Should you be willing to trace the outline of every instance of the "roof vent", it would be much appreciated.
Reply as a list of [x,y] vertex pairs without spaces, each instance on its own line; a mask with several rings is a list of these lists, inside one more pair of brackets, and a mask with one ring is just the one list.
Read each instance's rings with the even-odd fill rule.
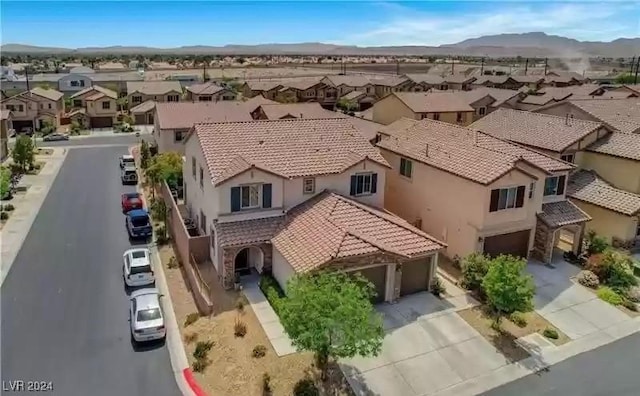
[[429,146],[427,143],[425,146],[425,156],[428,157],[429,157]]
[[258,143],[260,145],[264,144],[264,140],[259,140]]

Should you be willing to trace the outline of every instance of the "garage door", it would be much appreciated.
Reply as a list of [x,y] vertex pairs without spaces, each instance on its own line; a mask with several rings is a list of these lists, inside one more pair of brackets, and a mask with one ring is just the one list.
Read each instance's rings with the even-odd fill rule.
[[384,301],[385,294],[386,272],[387,265],[381,265],[383,266],[372,267],[368,268],[358,271],[361,275],[370,281],[374,286],[377,295],[372,298],[372,302],[376,303]]
[[484,253],[492,257],[495,257],[501,254],[508,254],[520,257],[527,257],[529,237],[531,229],[522,231],[494,236],[485,238],[484,247]]
[[429,279],[430,259],[423,259],[405,263],[402,266],[401,285],[400,294],[401,296],[427,290],[428,288]]
[[92,128],[108,128],[113,126],[113,118],[111,117],[93,117],[90,119],[91,127]]
[[135,123],[138,125],[142,125],[146,124],[146,115],[144,114],[139,114],[135,115]]

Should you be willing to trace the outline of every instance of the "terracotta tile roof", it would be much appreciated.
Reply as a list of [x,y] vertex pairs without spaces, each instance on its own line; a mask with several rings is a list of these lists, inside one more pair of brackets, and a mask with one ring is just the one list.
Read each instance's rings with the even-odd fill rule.
[[541,105],[545,105],[553,101],[560,101],[569,98],[573,93],[572,87],[545,87],[544,90],[540,90],[535,94],[530,94],[521,100],[522,103],[528,104]]
[[53,101],[57,101],[63,97],[64,95],[63,93],[58,91],[54,89],[45,89],[40,87],[36,87],[30,90],[32,94],[40,96]]
[[574,79],[578,81],[583,81],[586,79],[580,74],[575,72],[557,71],[553,71],[545,77],[545,81],[556,82],[569,82]]
[[407,259],[431,254],[447,246],[397,216],[385,211],[365,205],[341,195],[325,191],[299,205],[288,212],[280,229],[272,239],[272,244],[283,256],[296,272],[304,272],[317,269],[336,260],[357,256],[379,253],[388,253]]
[[640,134],[630,134],[618,132],[615,132],[595,142],[585,150],[609,155],[640,161]]
[[574,204],[566,200],[550,203],[546,203],[542,205],[542,213],[538,213],[538,218],[550,227],[554,228],[568,225],[577,224],[588,221],[592,219],[588,214],[583,211]]
[[[102,93],[107,96],[113,99],[117,99],[117,95],[118,96],[116,92],[98,85],[93,85],[75,93],[69,97],[73,98],[81,96],[87,93],[92,91],[96,91]],[[94,96],[96,95],[91,95]]]
[[165,102],[156,104],[156,115],[160,129],[190,129],[195,123],[216,122],[225,122],[248,121],[252,120],[249,110],[251,107],[249,102],[231,101],[220,101],[218,102]]
[[466,103],[470,105],[488,96],[490,96],[494,101],[489,105],[493,107],[497,107],[506,101],[514,97],[519,95],[519,92],[514,90],[503,89],[483,87],[479,87],[469,91],[457,91],[452,94],[457,95],[464,99]]
[[377,144],[379,147],[469,180],[486,185],[494,181],[508,172],[517,169],[520,162],[524,161],[547,172],[551,172],[574,169],[571,165],[525,148],[470,129],[442,122],[425,119],[420,121],[403,118],[388,126],[383,132],[389,134],[390,138],[384,139]]
[[362,96],[366,96],[366,94],[365,92],[354,90],[356,91],[352,91],[342,96],[341,99],[350,100],[356,100]]
[[502,84],[506,82],[510,77],[511,76],[503,75],[481,75],[483,76],[478,76],[474,82],[472,83],[481,85],[485,83],[490,82],[496,84]]
[[66,114],[66,117],[73,117],[77,115],[82,115],[86,114],[86,109],[84,108],[77,108],[72,110]]
[[11,111],[6,109],[1,109],[0,111],[2,120],[9,119],[11,115]]
[[481,131],[494,136],[528,146],[560,152],[604,125],[600,123],[576,119],[571,119],[567,122],[565,117],[515,110],[500,108],[471,124],[469,128]]
[[201,95],[212,95],[225,90],[225,88],[212,82],[207,82],[200,84],[194,84],[187,87],[186,86],[186,90],[194,94]]
[[291,116],[297,118],[343,118],[347,116],[345,114],[325,109],[317,102],[306,102],[302,103],[291,103],[283,104],[279,103],[273,104],[266,104],[260,106],[268,119],[273,120],[280,119],[287,116]]
[[404,103],[414,112],[418,113],[449,112],[456,112],[475,111],[469,105],[464,98],[452,92],[396,92],[392,94],[399,98]]
[[476,78],[472,76],[468,76],[462,73],[457,73],[457,74],[445,76],[444,78],[445,82],[450,83],[459,84],[472,82],[476,80]]
[[635,92],[635,93],[640,94],[640,84],[624,84],[623,87],[625,87]]
[[372,84],[370,79],[362,75],[356,74],[351,75],[328,75],[325,79],[329,81],[333,86],[337,87],[343,85],[350,87],[363,87]]
[[244,82],[249,88],[250,90],[255,91],[268,91],[282,87],[282,82],[278,80],[248,80]]
[[131,113],[136,114],[145,113],[154,109],[156,105],[156,102],[152,100],[148,100],[134,107],[129,110]]
[[365,119],[351,116],[347,116],[347,118],[351,123],[366,139],[370,141],[375,138],[383,126],[383,125],[370,120]]
[[404,75],[411,80],[416,83],[424,83],[432,85],[438,85],[444,83],[444,78],[436,74],[428,73],[413,73],[409,74]]
[[85,98],[86,101],[94,101],[100,99],[104,97],[108,97],[105,93],[101,92],[97,92],[92,95]]
[[640,98],[629,98],[627,99],[614,99],[604,100],[593,99],[569,100],[573,105],[622,132],[631,133],[635,133],[640,132]]
[[611,185],[599,177],[594,171],[586,170],[579,170],[571,174],[567,189],[567,196],[582,201],[611,210],[625,215],[632,216],[640,213],[640,195],[625,191],[617,188]]
[[340,173],[357,163],[367,159],[388,167],[389,165],[376,148],[372,146],[353,125],[350,119],[337,118],[335,119],[297,119],[199,124],[195,125],[194,130],[199,139],[213,183],[217,185],[237,174],[248,166],[263,169],[287,178]]
[[136,92],[146,95],[163,95],[175,91],[182,94],[182,87],[179,81],[127,81],[127,94],[130,95]]
[[510,77],[514,80],[520,83],[539,83],[545,80],[542,76],[524,75],[511,75]]
[[240,221],[226,222],[216,222],[215,227],[218,238],[218,242],[220,247],[238,246],[255,244],[269,241],[275,234],[284,219],[283,215],[275,217],[271,217]]
[[311,88],[320,83],[323,78],[322,76],[317,76],[319,77],[314,77],[294,79],[282,80],[281,83],[284,87],[289,88],[293,88],[299,90],[305,90]]
[[264,104],[276,104],[280,103],[269,99],[268,99],[261,95],[257,95],[253,97],[248,99],[243,102],[245,107],[249,110],[250,113],[257,109],[260,106]]

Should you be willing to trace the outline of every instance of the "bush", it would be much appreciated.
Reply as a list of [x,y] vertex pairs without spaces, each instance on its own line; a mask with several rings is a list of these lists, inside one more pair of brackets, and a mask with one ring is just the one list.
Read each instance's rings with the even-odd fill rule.
[[543,336],[544,336],[551,339],[558,339],[559,337],[558,331],[552,328],[546,328],[543,332]]
[[265,356],[267,351],[267,349],[264,345],[260,344],[254,347],[252,351],[252,356],[255,358],[260,358]]
[[198,360],[203,360],[207,358],[208,353],[212,348],[214,346],[214,342],[212,341],[201,341],[197,342],[196,347],[193,353],[193,357]]
[[599,288],[597,292],[597,296],[604,301],[609,303],[613,305],[621,305],[624,301],[623,297],[614,290],[606,286],[604,286]]
[[634,286],[630,288],[625,292],[625,297],[630,301],[636,303],[640,303],[640,286]]
[[489,269],[490,259],[482,253],[472,253],[464,258],[461,262],[462,277],[461,284],[464,288],[474,291],[480,291],[482,288],[482,282]]
[[9,213],[8,213],[4,211],[0,212],[0,220],[8,220],[9,216]]
[[517,312],[513,312],[509,317],[509,320],[519,327],[523,328],[527,326],[527,322],[525,317],[523,313],[518,311],[515,311]]
[[238,319],[236,319],[234,326],[234,335],[237,337],[243,337],[246,335],[247,331],[247,324],[242,321]]
[[638,311],[638,307],[636,303],[627,299],[625,299],[622,304],[624,307],[632,311],[636,312]]
[[184,327],[188,327],[190,325],[194,323],[200,318],[200,314],[195,312],[187,315],[187,316],[184,323]]
[[192,364],[192,369],[194,372],[201,373],[205,370],[209,363],[208,360],[204,359],[197,359],[199,360],[195,360]]
[[535,287],[531,276],[525,273],[526,262],[523,259],[507,255],[501,255],[491,261],[489,269],[482,282],[482,287],[487,297],[489,305],[498,315],[503,314],[510,314],[516,311],[525,312],[531,311],[534,307],[532,302],[535,291]]
[[270,304],[276,313],[278,312],[280,300],[284,297],[284,293],[277,282],[274,278],[268,275],[263,275],[260,279],[259,286],[262,291],[265,295]]
[[444,294],[445,294],[446,290],[446,288],[440,278],[436,276],[434,280],[434,282],[432,286],[432,292],[435,296],[439,297]]
[[597,289],[599,285],[599,280],[597,276],[594,272],[587,270],[583,270],[577,275],[577,279],[578,283],[586,287]]
[[185,343],[190,344],[196,341],[198,337],[198,334],[194,332],[192,333],[186,333],[184,337]]
[[608,242],[602,237],[599,236],[592,230],[587,233],[586,250],[588,255],[598,254],[603,253],[609,246]]
[[9,212],[14,210],[16,208],[11,204],[7,204],[2,207],[3,212],[4,211],[5,211]]
[[169,238],[166,231],[166,227],[163,225],[156,228],[156,241],[157,245],[161,245],[159,246],[165,245],[169,242]]
[[311,378],[305,378],[300,380],[295,384],[293,392],[294,396],[319,396],[319,391]]
[[179,267],[179,263],[176,257],[175,256],[171,256],[167,264],[167,266],[169,269],[173,269]]
[[242,297],[239,297],[236,301],[236,302],[235,306],[237,311],[241,313],[244,312],[245,301],[244,300]]
[[269,374],[265,372],[262,377],[262,383],[263,395],[265,396],[270,395],[272,394],[272,390],[270,381],[271,379]]
[[497,320],[493,320],[490,325],[490,328],[499,333],[502,333],[503,330],[501,326],[501,322],[498,316],[496,319]]
[[633,273],[633,263],[630,256],[609,248],[604,253],[590,257],[588,265],[588,269],[590,270],[599,278],[600,282],[614,289],[619,292],[628,289],[639,284]]

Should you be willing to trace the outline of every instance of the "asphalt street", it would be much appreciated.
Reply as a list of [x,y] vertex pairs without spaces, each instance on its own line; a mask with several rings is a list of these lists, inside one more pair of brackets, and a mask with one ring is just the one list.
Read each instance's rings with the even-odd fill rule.
[[536,396],[551,395],[574,396],[635,396],[640,394],[640,377],[638,373],[640,350],[640,332],[612,343],[579,355],[550,367],[548,372],[544,372],[539,375],[534,374],[494,389],[484,394],[486,396]]
[[[127,153],[127,147],[107,147],[71,149],[1,289],[1,374],[4,386],[14,380],[51,381],[53,392],[42,393],[65,396],[102,396],[127,395],[175,396],[180,394],[174,379],[166,346],[162,343],[151,348],[134,348],[130,340],[128,317],[128,300],[122,277],[122,253],[131,246],[126,233],[124,217],[120,210],[120,193],[134,190],[134,186],[121,186],[117,157]],[[3,390],[3,394],[28,394]]]
[[[140,138],[149,141],[153,140],[151,134],[142,134],[141,137],[137,137],[133,134],[128,134],[126,135],[114,135],[104,136],[94,135],[88,136],[72,137],[67,141],[44,142],[39,139],[36,143],[37,147],[87,146],[102,145],[132,145],[140,142]],[[16,139],[10,139],[8,144],[10,148],[14,145]]]

